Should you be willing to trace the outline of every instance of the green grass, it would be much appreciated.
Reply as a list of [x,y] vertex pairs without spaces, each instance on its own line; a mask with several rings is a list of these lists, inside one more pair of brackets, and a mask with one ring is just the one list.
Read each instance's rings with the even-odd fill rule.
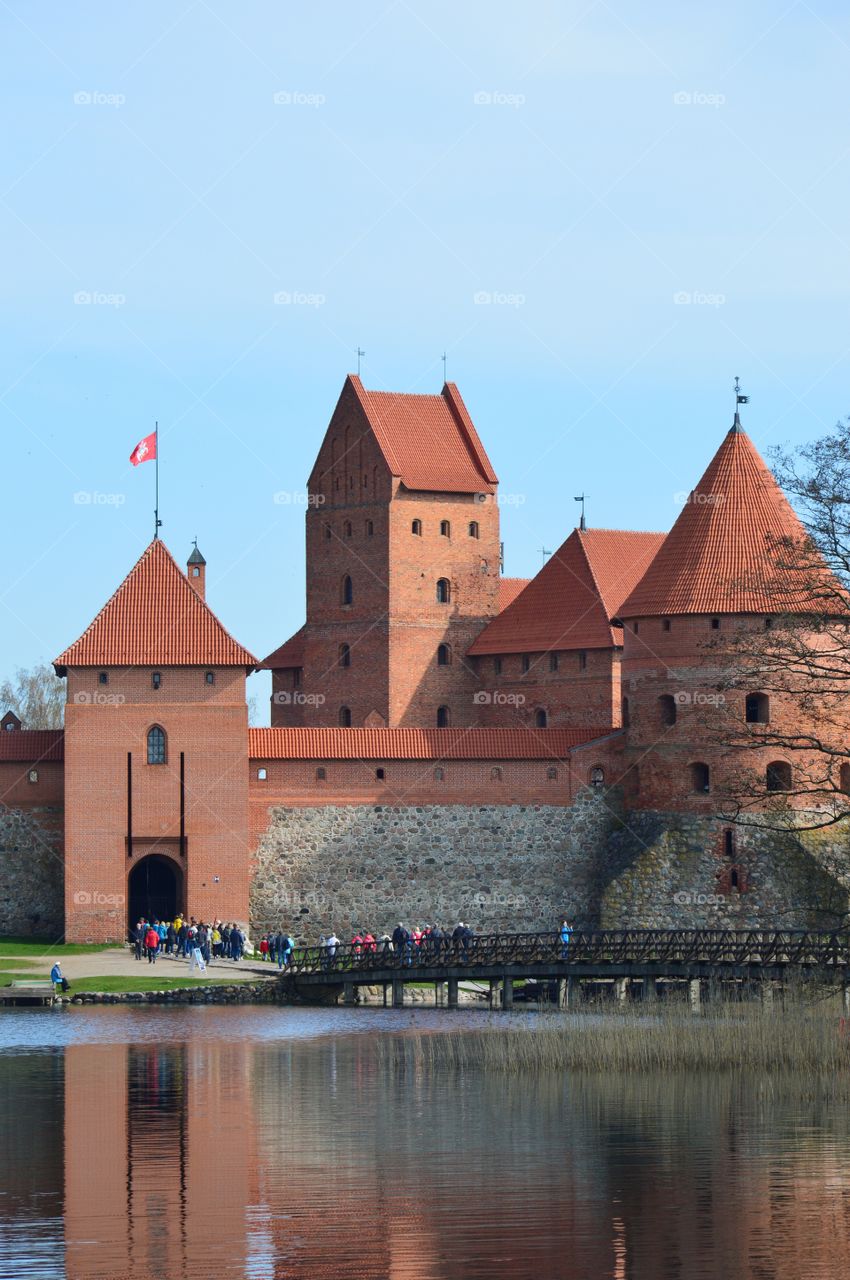
[[0,956],[38,957],[46,955],[56,956],[97,953],[116,948],[116,944],[68,944],[47,939],[37,939],[12,937],[0,939]]
[[[81,978],[70,982],[68,996],[84,993],[95,993],[112,994],[169,990],[216,985],[243,985],[231,975],[212,976],[209,972],[196,978],[158,976],[148,975],[137,977],[109,976]],[[0,974],[0,986],[6,986],[17,980],[25,981],[34,979],[47,980],[50,974],[10,972]]]

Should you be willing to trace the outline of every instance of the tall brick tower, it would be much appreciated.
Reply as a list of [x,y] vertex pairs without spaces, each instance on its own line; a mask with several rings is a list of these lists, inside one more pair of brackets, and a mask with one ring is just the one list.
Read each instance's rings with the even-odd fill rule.
[[[629,730],[630,779],[638,808],[715,813],[734,771],[743,765],[740,756],[721,748],[725,725],[738,735],[743,724],[789,726],[798,712],[783,695],[769,696],[755,684],[749,691],[727,691],[726,673],[742,660],[731,658],[731,640],[741,629],[768,630],[780,614],[813,612],[809,579],[795,584],[792,570],[778,568],[777,539],[803,540],[806,535],[794,512],[735,415],[735,421],[642,579],[617,612],[625,630],[622,670],[623,719]],[[768,765],[773,765],[772,784],[791,774],[790,760],[776,760],[776,748],[754,751],[748,767],[763,773],[768,791]]]
[[68,941],[123,939],[129,921],[143,912],[169,919],[178,910],[188,910],[199,919],[247,920],[249,871],[246,674],[255,667],[255,659],[228,634],[160,540],[154,540],[82,636],[55,660],[56,673],[67,677],[65,724],[65,921]]
[[463,726],[475,723],[476,674],[464,657],[474,637],[498,611],[500,551],[496,477],[455,384],[446,383],[440,395],[413,395],[368,391],[354,375],[347,377],[308,483],[306,625],[262,664],[273,671],[272,725]]

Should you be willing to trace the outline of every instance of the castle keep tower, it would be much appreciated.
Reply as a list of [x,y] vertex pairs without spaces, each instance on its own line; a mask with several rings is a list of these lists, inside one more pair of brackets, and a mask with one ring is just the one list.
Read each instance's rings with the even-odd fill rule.
[[167,919],[188,906],[197,918],[247,921],[249,873],[246,674],[255,667],[255,659],[228,634],[160,540],[155,539],[83,635],[54,661],[57,674],[67,677],[65,724],[65,919],[67,941],[123,940],[129,922],[144,912]]
[[497,479],[455,384],[447,383],[440,395],[413,395],[368,391],[354,375],[347,378],[310,477],[306,522],[307,587],[306,626],[262,664],[273,671],[273,726],[464,726],[476,723],[476,675],[464,657],[473,639],[498,611],[500,555]]

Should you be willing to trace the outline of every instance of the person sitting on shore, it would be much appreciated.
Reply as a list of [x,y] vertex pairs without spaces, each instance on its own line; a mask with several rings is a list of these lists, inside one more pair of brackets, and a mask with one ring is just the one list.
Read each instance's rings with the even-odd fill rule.
[[59,961],[54,963],[49,976],[54,987],[60,986],[63,993],[69,989],[69,984],[62,974]]

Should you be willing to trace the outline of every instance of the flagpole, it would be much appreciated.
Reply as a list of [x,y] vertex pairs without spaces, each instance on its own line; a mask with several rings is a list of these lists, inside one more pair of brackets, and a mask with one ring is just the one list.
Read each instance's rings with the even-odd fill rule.
[[158,431],[158,421],[155,424],[155,485],[155,531],[154,538],[158,540],[161,523],[159,517],[159,454]]

